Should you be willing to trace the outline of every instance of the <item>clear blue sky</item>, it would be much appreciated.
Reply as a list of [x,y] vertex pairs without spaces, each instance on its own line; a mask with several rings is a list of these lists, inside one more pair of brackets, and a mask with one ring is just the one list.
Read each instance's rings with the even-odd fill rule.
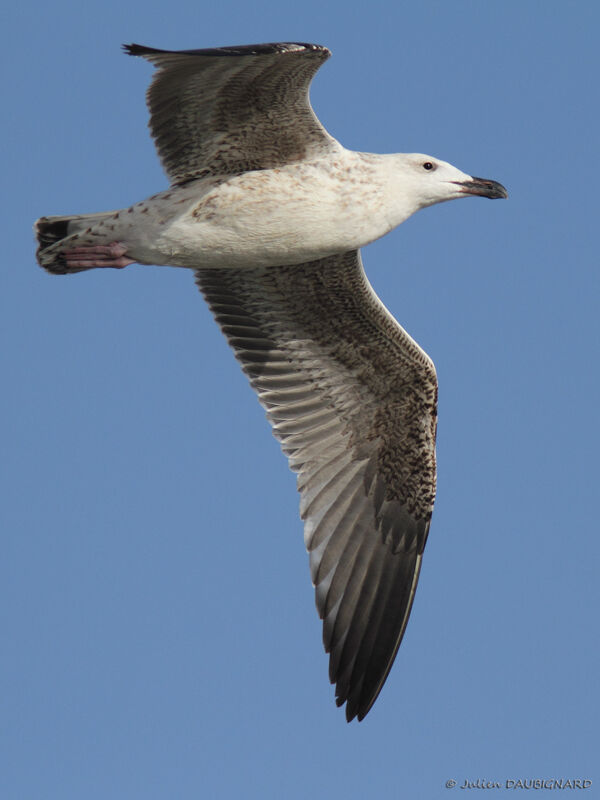
[[[326,2],[145,0],[41,4],[26,1],[4,12],[4,62],[2,338],[2,612],[0,796],[9,800],[113,800],[272,798],[450,798],[445,780],[566,778],[593,779],[585,797],[600,797],[598,758],[598,341],[598,4],[591,2]],[[121,54],[120,43],[133,41],[169,49],[281,40],[316,41],[334,50],[313,85],[312,102],[325,126],[348,147],[374,152],[421,151],[508,186],[509,201],[466,200],[427,209],[363,252],[367,273],[385,303],[436,362],[440,386],[438,499],[411,622],[390,678],[365,723],[348,725],[333,700],[303,545],[295,484],[260,408],[187,272],[149,266],[55,278],[36,267],[31,224],[39,215],[118,209],[167,186],[146,128],[145,92],[151,67]]]

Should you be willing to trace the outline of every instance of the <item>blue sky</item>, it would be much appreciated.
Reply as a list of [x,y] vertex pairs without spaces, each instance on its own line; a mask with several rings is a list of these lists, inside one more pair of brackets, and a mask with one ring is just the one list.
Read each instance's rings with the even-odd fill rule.
[[[5,11],[3,165],[5,202],[2,289],[3,548],[0,605],[3,621],[0,795],[11,800],[202,798],[448,798],[445,781],[562,778],[593,779],[586,796],[600,796],[598,767],[597,482],[598,329],[597,160],[598,5],[547,2],[287,3],[108,1],[99,7],[59,0],[53,5],[26,2]],[[123,41],[177,49],[277,40],[312,41],[328,45],[334,54],[313,83],[312,102],[325,127],[348,147],[372,152],[421,151],[448,160],[466,172],[500,180],[510,191],[510,201],[467,200],[427,209],[363,252],[367,273],[384,302],[435,361],[440,384],[437,504],[412,617],[392,674],[366,721],[349,726],[334,705],[303,545],[295,484],[258,405],[187,272],[147,266],[55,278],[36,267],[31,223],[42,214],[96,211],[125,206],[167,186],[148,135],[144,94],[152,69],[120,53]]]

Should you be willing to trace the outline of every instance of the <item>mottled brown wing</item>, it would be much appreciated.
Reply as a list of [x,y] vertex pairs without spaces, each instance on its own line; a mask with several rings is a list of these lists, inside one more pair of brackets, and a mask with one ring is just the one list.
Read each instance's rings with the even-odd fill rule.
[[319,615],[324,621],[324,645],[330,656],[330,680],[335,683],[337,704],[347,703],[346,717],[362,719],[372,706],[390,670],[406,626],[414,596],[435,496],[435,446],[437,383],[433,363],[384,308],[366,279],[358,251],[299,265],[248,270],[197,270],[197,283],[258,395],[293,470],[297,472],[306,542]]
[[163,165],[172,182],[177,184],[208,175],[228,175],[250,170],[272,168],[317,157],[338,146],[321,125],[311,108],[308,93],[312,77],[331,53],[323,46],[300,43],[278,43],[202,50],[174,51],[159,50],[135,44],[123,46],[127,53],[146,58],[158,68],[147,94],[147,100],[151,116],[150,127]]

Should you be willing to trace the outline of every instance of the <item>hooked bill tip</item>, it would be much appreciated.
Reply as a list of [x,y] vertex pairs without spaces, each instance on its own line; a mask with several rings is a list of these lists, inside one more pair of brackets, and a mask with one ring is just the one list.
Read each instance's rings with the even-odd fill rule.
[[473,176],[470,180],[460,182],[456,182],[462,189],[463,193],[478,196],[486,197],[490,199],[504,199],[508,198],[508,193],[505,187],[497,181]]

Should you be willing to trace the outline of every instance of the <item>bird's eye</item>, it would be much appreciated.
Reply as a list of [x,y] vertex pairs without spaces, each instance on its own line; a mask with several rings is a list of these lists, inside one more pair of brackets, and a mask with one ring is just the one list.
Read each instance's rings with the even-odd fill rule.
[[428,162],[424,162],[423,165],[422,165],[425,170],[430,171],[434,169],[434,165],[432,162],[426,161]]

